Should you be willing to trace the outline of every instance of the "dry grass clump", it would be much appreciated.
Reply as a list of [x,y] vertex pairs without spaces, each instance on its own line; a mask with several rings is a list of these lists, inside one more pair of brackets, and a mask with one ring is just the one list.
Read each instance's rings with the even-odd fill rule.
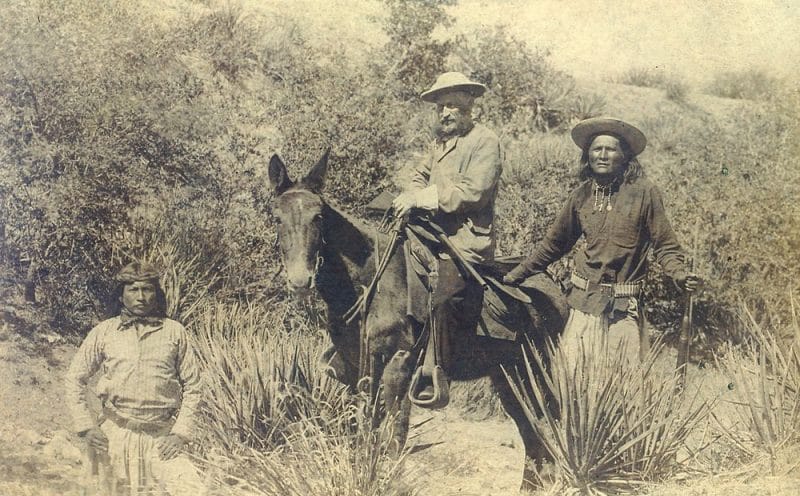
[[752,339],[740,347],[728,346],[719,362],[720,366],[731,379],[735,399],[731,403],[738,421],[738,428],[720,426],[726,436],[741,453],[745,459],[755,459],[765,454],[770,461],[771,475],[777,475],[776,461],[781,450],[797,442],[800,436],[800,354],[796,344],[800,334],[794,307],[794,299],[790,297],[793,319],[790,339],[784,343],[773,330],[763,329],[746,306],[742,305],[741,316],[746,331]]
[[615,83],[641,87],[656,88],[664,90],[666,99],[682,104],[686,102],[686,98],[689,91],[689,85],[683,77],[657,68],[641,67],[632,67],[611,80]]
[[[562,483],[586,494],[616,493],[634,490],[645,482],[665,480],[678,471],[677,453],[692,430],[708,414],[708,404],[695,398],[689,398],[677,392],[677,374],[659,372],[654,367],[660,346],[638,367],[629,366],[623,353],[606,349],[585,353],[573,360],[571,367],[563,351],[551,346],[546,353],[550,361],[549,370],[545,367],[545,359],[531,346],[526,355],[526,370],[514,376],[508,375],[516,396],[524,406],[528,420],[553,458]],[[530,383],[530,391],[526,390],[524,383]],[[538,419],[535,412],[542,412],[542,418]],[[536,378],[543,371],[543,379]]]
[[712,95],[726,98],[760,100],[766,99],[778,91],[779,85],[778,80],[765,72],[757,69],[747,69],[738,71],[726,71],[716,74],[705,90],[705,92]]
[[689,89],[688,83],[676,77],[672,77],[665,81],[662,87],[664,89],[666,98],[677,103],[686,103],[686,100]]
[[643,67],[631,67],[612,79],[614,83],[641,87],[660,88],[667,79],[665,72],[655,68]]

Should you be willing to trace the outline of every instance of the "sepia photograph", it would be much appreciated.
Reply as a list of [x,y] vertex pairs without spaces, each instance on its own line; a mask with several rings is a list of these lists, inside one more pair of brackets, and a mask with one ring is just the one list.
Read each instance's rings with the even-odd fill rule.
[[0,466],[0,496],[512,496],[516,495],[793,496],[800,487],[800,6],[791,0],[5,0],[0,7]]

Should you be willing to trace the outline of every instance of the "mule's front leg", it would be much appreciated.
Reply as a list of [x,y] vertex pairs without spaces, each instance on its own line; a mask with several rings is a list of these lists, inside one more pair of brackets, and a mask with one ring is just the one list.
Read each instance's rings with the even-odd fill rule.
[[505,410],[515,423],[522,439],[525,450],[525,462],[521,486],[521,492],[526,493],[540,489],[542,485],[541,474],[545,462],[552,461],[543,443],[534,431],[519,402],[516,398],[500,368],[492,372],[490,376],[493,385]]
[[408,435],[411,402],[408,397],[408,389],[413,369],[414,360],[411,352],[404,350],[399,350],[394,355],[384,369],[382,384],[383,398],[386,409],[386,421],[390,429],[393,444],[392,448],[398,455],[404,446]]

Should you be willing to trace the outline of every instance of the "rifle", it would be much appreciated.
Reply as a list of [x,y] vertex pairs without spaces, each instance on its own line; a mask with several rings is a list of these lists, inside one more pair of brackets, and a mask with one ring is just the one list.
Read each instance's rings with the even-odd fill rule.
[[[683,391],[685,387],[688,364],[690,356],[690,348],[693,337],[693,317],[694,291],[686,293],[685,300],[684,311],[681,323],[676,367],[679,372],[678,386],[679,390]],[[694,258],[689,258],[690,273],[694,273]]]
[[437,240],[447,248],[451,255],[471,276],[483,289],[484,295],[489,303],[494,305],[497,309],[505,306],[499,303],[499,297],[495,291],[499,291],[524,303],[530,304],[532,301],[529,296],[517,288],[512,286],[505,285],[500,281],[493,277],[489,276],[484,277],[478,272],[470,261],[466,259],[459,249],[452,243],[447,235],[442,228],[432,221],[427,221],[427,225],[431,228]]

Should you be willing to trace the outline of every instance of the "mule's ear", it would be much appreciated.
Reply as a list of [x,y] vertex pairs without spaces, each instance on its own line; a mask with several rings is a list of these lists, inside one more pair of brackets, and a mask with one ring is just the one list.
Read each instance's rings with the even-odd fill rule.
[[286,166],[276,153],[271,158],[269,164],[268,172],[270,183],[274,191],[277,195],[281,194],[294,184],[289,177]]
[[323,156],[319,161],[309,172],[302,181],[304,185],[313,191],[318,192],[323,188],[327,170],[328,158],[331,150],[329,147],[325,152]]

